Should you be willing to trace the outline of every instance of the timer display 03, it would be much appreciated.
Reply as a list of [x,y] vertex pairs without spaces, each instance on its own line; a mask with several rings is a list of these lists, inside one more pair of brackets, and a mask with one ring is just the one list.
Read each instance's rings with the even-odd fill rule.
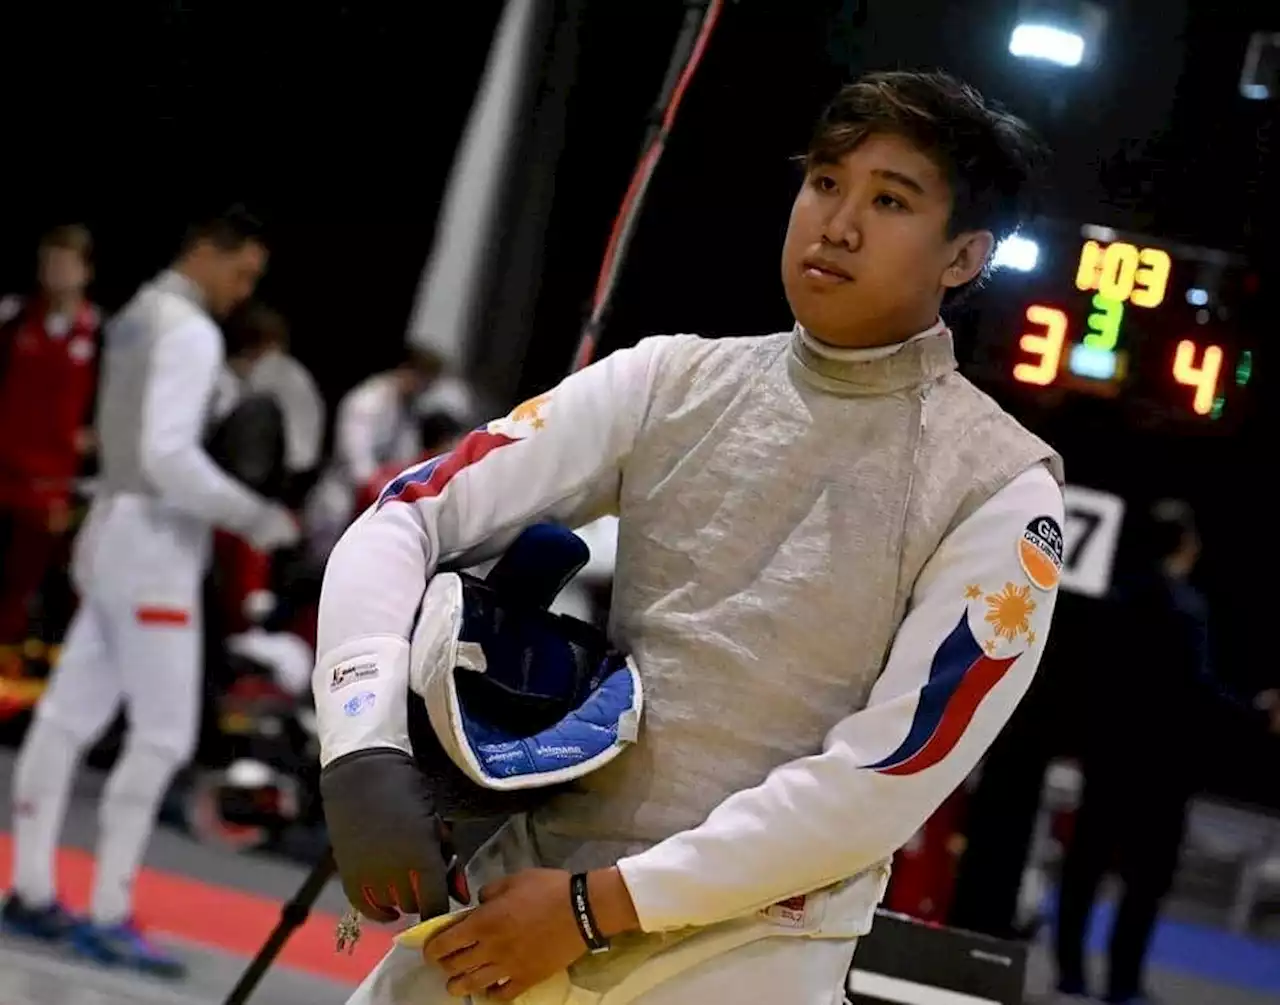
[[1103,228],[1087,227],[1038,240],[1032,267],[997,269],[987,292],[980,322],[988,372],[993,367],[1026,389],[1057,389],[1119,399],[1177,421],[1210,422],[1219,419],[1246,390],[1253,373],[1253,356],[1247,336],[1241,329],[1240,302],[1251,284],[1242,262],[1224,253],[1124,235]]

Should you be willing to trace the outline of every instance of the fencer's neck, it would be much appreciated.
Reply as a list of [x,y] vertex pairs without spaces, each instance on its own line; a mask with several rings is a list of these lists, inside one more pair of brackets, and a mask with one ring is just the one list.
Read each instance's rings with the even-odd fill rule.
[[837,348],[822,343],[800,327],[791,336],[790,366],[793,377],[821,391],[841,396],[862,396],[890,394],[904,389],[932,383],[956,369],[951,333],[945,326],[937,326],[902,342],[886,346],[859,349]]
[[816,355],[836,362],[865,362],[888,357],[898,352],[905,346],[913,342],[946,331],[945,322],[939,317],[930,327],[901,341],[875,347],[844,347],[831,345],[822,341],[802,326],[797,323],[796,331],[800,339],[809,350]]
[[156,281],[156,285],[161,288],[187,299],[203,309],[207,308],[207,296],[199,280],[186,269],[183,263],[179,264],[161,273]]
[[85,300],[83,293],[78,291],[60,294],[44,294],[47,315],[60,316],[72,320],[77,316]]

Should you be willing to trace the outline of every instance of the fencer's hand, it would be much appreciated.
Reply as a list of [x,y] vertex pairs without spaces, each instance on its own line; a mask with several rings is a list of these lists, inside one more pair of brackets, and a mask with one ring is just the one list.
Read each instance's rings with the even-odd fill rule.
[[[528,869],[489,884],[480,891],[480,906],[462,920],[441,932],[422,947],[425,961],[441,966],[448,976],[448,992],[455,997],[483,994],[496,1001],[509,1001],[575,963],[587,950],[570,902],[570,872],[551,869]],[[588,894],[599,929],[608,938],[639,926],[622,878],[615,868],[591,873],[588,878]]]
[[447,855],[442,845],[443,834],[428,782],[410,756],[392,748],[373,748],[338,757],[320,772],[320,789],[331,847],[347,900],[364,916],[381,924],[396,920],[402,913],[428,919],[448,912]]
[[588,949],[577,928],[570,900],[570,873],[561,870],[529,869],[489,884],[480,891],[481,905],[465,918],[424,944],[423,955],[427,962],[439,964],[448,976],[448,992],[455,997],[484,994],[496,1001],[509,1001],[573,963]]
[[300,529],[298,521],[291,511],[281,505],[272,503],[249,530],[246,536],[250,545],[258,551],[269,552],[292,546],[300,539]]

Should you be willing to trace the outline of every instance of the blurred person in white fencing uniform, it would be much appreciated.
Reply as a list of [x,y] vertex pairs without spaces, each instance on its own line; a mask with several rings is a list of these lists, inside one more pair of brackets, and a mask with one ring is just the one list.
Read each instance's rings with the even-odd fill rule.
[[361,488],[383,467],[391,463],[401,467],[419,459],[423,449],[419,420],[432,412],[446,411],[456,415],[469,415],[472,407],[471,393],[465,382],[445,374],[444,361],[430,350],[411,349],[398,367],[370,376],[344,395],[336,412],[332,458],[307,503],[306,520],[309,545],[317,555],[325,556],[356,514],[356,500]]
[[288,323],[279,312],[258,301],[249,301],[228,324],[228,366],[238,379],[240,394],[265,394],[278,403],[284,419],[285,443],[284,466],[291,486],[287,494],[291,502],[297,493],[297,488],[320,464],[326,421],[326,405],[313,377],[306,367],[289,352],[290,338]]
[[[327,407],[310,371],[289,352],[291,341],[288,323],[280,313],[258,300],[248,301],[224,324],[228,353],[224,391],[219,396],[224,415],[238,408],[257,414],[257,421],[245,414],[237,442],[229,452],[247,457],[257,454],[258,463],[245,467],[245,474],[258,474],[258,480],[242,477],[253,488],[300,510],[320,473]],[[246,541],[223,532],[215,537],[214,559],[224,591],[224,609],[230,631],[258,625],[278,610],[279,598],[271,587],[288,578],[271,557],[254,551]],[[304,557],[301,553],[276,557],[291,569]],[[277,419],[283,433],[278,454],[274,435],[276,423]],[[230,421],[218,433],[236,433]],[[243,598],[238,611],[234,604],[235,596]]]
[[[461,998],[547,1005],[699,1005],[721,1001],[828,1005],[839,1000],[858,939],[870,929],[893,855],[972,771],[1029,687],[1048,635],[1062,562],[1061,458],[958,373],[951,335],[939,311],[984,275],[997,242],[1028,217],[1042,149],[1024,124],[987,104],[975,91],[943,74],[873,74],[842,90],[818,122],[782,250],[782,281],[797,324],[787,333],[745,338],[654,337],[611,355],[465,438],[449,455],[406,470],[340,540],[330,559],[321,600],[315,679],[324,773],[371,774],[347,793],[372,792],[377,766],[404,749],[405,700],[441,653],[419,643],[439,571],[500,553],[523,526],[542,521],[578,527],[607,512],[620,517],[609,639],[632,657],[644,686],[645,716],[634,746],[508,824],[469,862],[468,886],[479,898],[416,946],[396,946],[351,996],[352,1005],[431,1005]],[[401,788],[364,807],[366,874],[338,860],[365,916],[382,920],[438,910],[418,871],[431,790],[405,771]],[[359,671],[367,698],[353,704],[328,685]],[[342,793],[325,793],[326,816],[344,814]]]
[[[170,976],[182,973],[182,963],[148,941],[132,921],[133,884],[154,824],[157,807],[174,774],[191,756],[196,739],[202,668],[201,588],[214,526],[226,528],[265,550],[292,544],[299,532],[290,511],[248,489],[217,466],[202,446],[225,351],[216,321],[251,294],[266,264],[267,252],[258,221],[238,208],[190,228],[174,266],[146,284],[108,325],[96,423],[101,459],[99,486],[86,525],[75,542],[72,576],[82,600],[16,763],[14,784],[15,884],[3,913],[9,927],[53,941],[68,938],[73,948],[92,959]],[[127,741],[102,793],[90,918],[74,919],[55,901],[54,853],[77,763],[113,719],[123,701],[129,722]]]

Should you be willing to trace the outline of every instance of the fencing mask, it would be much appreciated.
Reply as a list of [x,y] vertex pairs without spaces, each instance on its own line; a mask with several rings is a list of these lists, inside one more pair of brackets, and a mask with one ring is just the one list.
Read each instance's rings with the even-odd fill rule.
[[[322,747],[321,791],[338,869],[352,905],[375,920],[388,920],[401,911],[429,917],[446,909],[446,853],[440,850],[441,822],[521,813],[546,800],[558,786],[600,768],[637,740],[643,700],[640,676],[631,660],[614,650],[600,630],[582,621],[548,612],[553,599],[590,558],[586,543],[562,526],[538,525],[524,530],[483,579],[465,573],[441,571],[429,581],[410,643],[400,700],[409,703],[403,724],[380,741],[370,732],[382,700],[397,701],[387,687],[396,669],[359,655],[317,667],[315,683]],[[360,723],[358,740],[339,735],[346,723]],[[408,736],[410,752],[393,736]],[[322,691],[343,697],[326,703]],[[377,691],[358,686],[363,676]]]

